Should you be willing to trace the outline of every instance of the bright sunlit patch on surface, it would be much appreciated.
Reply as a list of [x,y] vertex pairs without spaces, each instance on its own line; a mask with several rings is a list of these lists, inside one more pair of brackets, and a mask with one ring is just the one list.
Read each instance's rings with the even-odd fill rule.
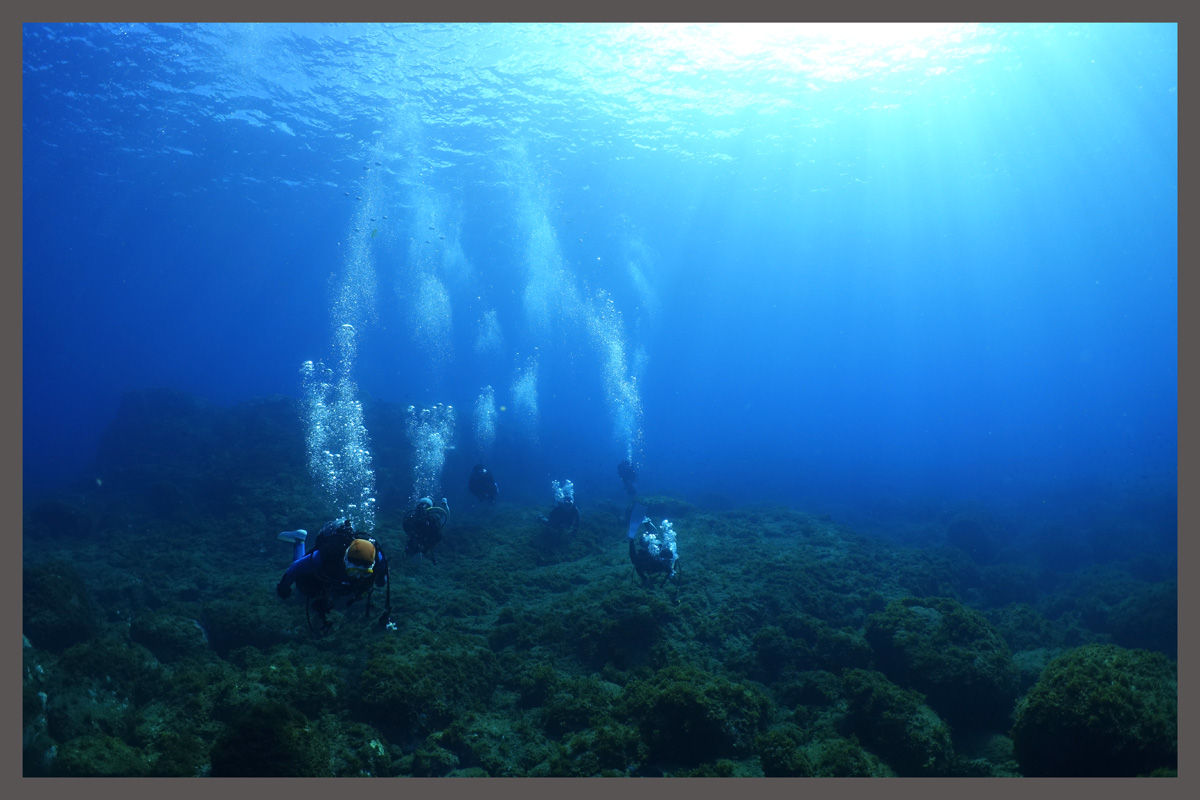
[[781,80],[793,73],[828,81],[850,80],[872,74],[922,66],[924,60],[961,53],[964,47],[980,33],[980,25],[959,23],[793,23],[655,24],[632,25],[615,33],[615,38],[643,45],[648,52],[632,59],[634,65],[646,65],[659,55],[671,72],[742,71],[748,68],[777,71]]

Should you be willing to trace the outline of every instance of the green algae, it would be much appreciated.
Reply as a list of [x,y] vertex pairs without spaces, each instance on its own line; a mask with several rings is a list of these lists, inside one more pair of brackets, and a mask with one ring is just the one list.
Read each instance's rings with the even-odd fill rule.
[[[394,631],[383,630],[364,605],[331,613],[332,633],[314,638],[305,625],[303,605],[279,602],[271,589],[289,560],[276,531],[319,525],[325,513],[315,501],[293,408],[282,399],[227,411],[169,397],[131,403],[120,424],[129,430],[155,401],[171,406],[184,422],[163,420],[107,438],[100,463],[107,479],[27,514],[26,539],[58,526],[87,526],[93,537],[62,538],[57,561],[26,561],[24,701],[27,774],[181,776],[260,773],[350,776],[830,776],[1015,774],[1008,718],[1060,648],[1112,636],[1164,638],[1145,624],[1175,588],[1093,570],[1055,597],[1034,595],[1030,570],[990,549],[984,567],[956,548],[905,549],[859,535],[824,517],[772,506],[715,511],[668,494],[646,497],[651,516],[675,522],[681,554],[678,580],[642,582],[627,559],[625,501],[602,497],[587,505],[577,535],[549,540],[536,517],[546,509],[503,501],[494,508],[457,508],[435,564],[404,558],[399,506],[381,490],[375,535],[391,558]],[[377,423],[382,486],[403,484],[405,443]],[[278,751],[246,749],[268,727],[282,744]],[[1026,738],[1050,719],[1025,710]],[[154,450],[159,440],[184,448],[175,455]],[[1165,755],[1144,771],[1171,769]],[[88,563],[87,573],[56,565]],[[1022,709],[1038,708],[1033,690]],[[369,405],[377,421],[389,412]]]
[[1024,774],[1037,776],[1131,776],[1177,767],[1177,673],[1175,665],[1160,653],[1096,644],[1070,650],[1050,662],[1035,685],[1018,707],[1013,733],[1016,756]]

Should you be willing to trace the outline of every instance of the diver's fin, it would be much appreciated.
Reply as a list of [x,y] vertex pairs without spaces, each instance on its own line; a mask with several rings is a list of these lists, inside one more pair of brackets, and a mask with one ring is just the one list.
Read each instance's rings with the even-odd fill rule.
[[631,539],[635,537],[638,529],[646,517],[646,509],[642,504],[636,503],[631,512],[627,537]]
[[303,529],[298,529],[291,531],[286,531],[279,533],[277,538],[282,541],[293,543],[300,541],[305,541],[307,536],[307,531]]

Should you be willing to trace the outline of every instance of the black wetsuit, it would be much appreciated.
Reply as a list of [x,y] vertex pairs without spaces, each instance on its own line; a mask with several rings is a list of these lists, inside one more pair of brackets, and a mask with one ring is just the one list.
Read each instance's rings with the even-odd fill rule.
[[[344,600],[347,607],[361,598],[374,588],[388,586],[388,562],[382,550],[374,539],[353,534],[351,529],[338,529],[327,538],[318,533],[315,550],[301,556],[305,545],[304,541],[296,541],[296,558],[278,583],[276,590],[281,598],[288,598],[293,582],[313,608],[325,628],[329,625],[325,615],[334,608],[336,601]],[[376,548],[373,574],[357,577],[348,576],[342,560],[346,547],[356,538],[367,538]],[[390,613],[390,593],[387,606]]]
[[654,555],[646,548],[639,549],[636,544],[639,537],[631,537],[629,541],[629,556],[640,578],[657,573],[665,573],[669,574],[672,570],[672,552],[667,548],[660,549],[658,557]]
[[637,473],[631,462],[627,458],[618,464],[617,471],[624,485],[626,490],[631,496],[636,494],[636,485]]
[[407,535],[406,554],[410,556],[420,553],[429,558],[436,564],[436,559],[432,554],[432,550],[441,540],[441,531],[444,521],[440,515],[427,509],[418,508],[407,513],[403,521],[403,528]]
[[469,479],[468,486],[469,491],[479,500],[494,505],[498,494],[498,489],[493,474],[480,464],[475,466]]
[[[373,575],[353,578],[347,577],[341,559],[334,553],[315,551],[294,562],[281,579],[279,585],[289,590],[293,581],[305,596],[315,597],[329,590],[338,595],[361,595],[373,586],[382,587],[386,585],[388,570],[386,560],[381,549],[377,549]],[[331,566],[325,561],[335,561]]]
[[555,506],[550,513],[547,524],[554,533],[561,534],[568,532],[573,533],[578,530],[580,522],[580,514],[574,503],[569,500],[564,500]]

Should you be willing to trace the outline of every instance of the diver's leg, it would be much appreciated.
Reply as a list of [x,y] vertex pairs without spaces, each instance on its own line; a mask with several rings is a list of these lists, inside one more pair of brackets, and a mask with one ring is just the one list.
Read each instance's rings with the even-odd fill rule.
[[293,542],[293,561],[296,561],[305,556],[305,544],[307,535],[307,531],[303,529],[292,530],[279,533],[277,538],[282,541]]

